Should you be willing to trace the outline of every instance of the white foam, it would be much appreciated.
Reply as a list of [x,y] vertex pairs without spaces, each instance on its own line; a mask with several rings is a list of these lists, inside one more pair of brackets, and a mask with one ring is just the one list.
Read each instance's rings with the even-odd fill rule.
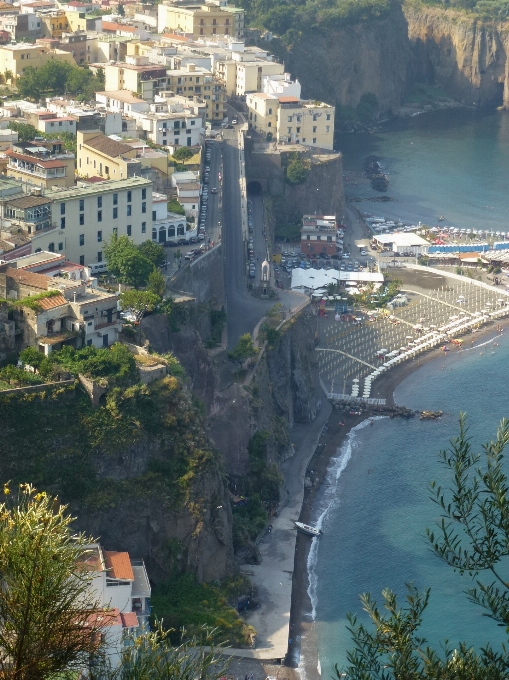
[[[339,480],[350,459],[355,446],[356,432],[363,429],[373,421],[381,419],[385,416],[379,416],[362,421],[349,432],[345,441],[338,450],[338,455],[332,459],[327,471],[326,480],[327,484],[323,498],[318,510],[319,516],[314,524],[317,528],[322,529],[330,510],[336,506],[339,501],[337,491]],[[317,594],[317,578],[316,567],[318,558],[319,536],[312,539],[307,562],[308,578],[309,578],[308,593],[312,607],[311,616],[314,622],[316,616]]]

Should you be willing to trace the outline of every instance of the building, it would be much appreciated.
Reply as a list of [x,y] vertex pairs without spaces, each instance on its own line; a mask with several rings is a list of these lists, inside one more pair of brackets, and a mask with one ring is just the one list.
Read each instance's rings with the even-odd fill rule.
[[168,84],[166,72],[166,68],[161,66],[148,64],[148,58],[144,57],[125,57],[135,63],[122,63],[106,64],[104,68],[105,74],[105,92],[112,91],[127,90],[148,101],[153,101],[155,94],[162,90],[168,89]]
[[24,69],[29,66],[37,68],[43,66],[51,59],[59,59],[67,62],[73,66],[75,63],[74,59],[70,53],[57,49],[50,49],[43,46],[24,43],[15,43],[17,44],[4,45],[0,46],[0,73],[4,74],[8,71],[11,75],[10,80],[14,80],[23,75]]
[[342,239],[338,237],[337,225],[335,216],[312,216],[306,215],[302,217],[301,240],[301,250],[303,254],[317,256],[323,254],[330,256],[336,254],[337,250],[342,250],[342,246],[339,247],[338,239],[342,245]]
[[68,133],[74,135],[76,134],[77,119],[71,116],[60,115],[58,116],[54,113],[48,110],[39,110],[37,111],[28,112],[25,116],[28,122],[36,128],[40,132],[53,134],[58,133]]
[[217,78],[209,70],[198,67],[192,63],[188,63],[185,68],[172,70],[167,71],[168,89],[178,95],[182,95],[190,99],[194,97],[198,97],[204,100],[206,104],[206,114],[207,120],[211,122],[220,121],[224,118],[226,110],[226,92],[224,84]]
[[152,222],[152,182],[139,176],[116,181],[100,181],[89,184],[83,182],[77,186],[46,191],[40,188],[32,189],[32,193],[22,193],[20,184],[8,179],[0,181],[1,223],[0,236],[4,241],[12,235],[23,235],[31,239],[32,253],[53,252],[81,265],[96,264],[104,261],[104,244],[114,233],[129,236],[137,245],[151,238]]
[[173,32],[179,32],[195,39],[213,36],[232,36],[236,38],[242,38],[244,34],[244,24],[245,14],[244,10],[224,4],[214,4],[210,2],[205,4],[194,4],[174,3],[166,1],[158,5],[158,33]]
[[152,240],[161,244],[168,242],[172,242],[176,243],[179,239],[192,237],[197,235],[197,227],[190,229],[185,216],[179,215],[168,211],[167,206],[168,197],[166,195],[153,193],[153,213]]
[[292,81],[289,73],[283,73],[282,71],[279,73],[273,73],[263,76],[262,91],[267,94],[279,97],[285,97],[290,96],[299,99],[301,98],[301,86],[298,80]]
[[391,233],[374,235],[372,239],[375,245],[382,250],[415,256],[428,253],[430,245],[429,241],[412,232],[395,232]]
[[301,100],[293,96],[279,96],[263,93],[256,93],[245,96],[249,112],[249,124],[269,141],[273,140],[285,144],[300,144],[326,150],[333,150],[334,140],[334,107],[323,102]]
[[41,18],[37,15],[32,13],[28,14],[23,14],[14,13],[10,14],[0,14],[0,29],[9,33],[12,40],[25,40],[32,41],[40,37],[43,33]]
[[141,165],[136,159],[136,150],[126,144],[114,140],[104,135],[98,130],[82,131],[77,133],[77,172],[80,177],[101,177],[105,179],[118,180],[125,179],[141,173]]
[[[53,186],[64,187],[73,186],[75,179],[74,173],[75,163],[75,154],[64,151],[63,142],[57,140],[39,140],[31,142],[16,142],[12,148],[5,153],[8,158],[7,171],[7,176],[22,180],[41,187],[48,188]],[[60,131],[64,128],[58,127],[50,128],[56,132]]]
[[71,28],[64,10],[55,10],[48,13],[41,13],[40,16],[42,31],[43,36],[46,37],[60,39],[64,32],[69,32]]

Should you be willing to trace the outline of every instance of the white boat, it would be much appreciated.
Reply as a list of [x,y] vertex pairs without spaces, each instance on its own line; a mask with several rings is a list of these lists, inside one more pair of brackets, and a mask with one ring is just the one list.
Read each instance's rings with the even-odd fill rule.
[[299,531],[313,537],[322,535],[322,531],[313,527],[300,522],[295,521],[294,523],[298,531]]

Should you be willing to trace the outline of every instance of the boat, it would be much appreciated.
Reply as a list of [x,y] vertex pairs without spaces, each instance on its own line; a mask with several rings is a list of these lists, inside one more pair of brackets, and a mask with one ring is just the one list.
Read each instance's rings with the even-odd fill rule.
[[294,523],[298,531],[310,536],[317,537],[323,534],[321,530],[303,523],[295,521]]
[[438,220],[439,221],[444,221],[445,219],[445,215],[444,217],[443,215],[439,217]]

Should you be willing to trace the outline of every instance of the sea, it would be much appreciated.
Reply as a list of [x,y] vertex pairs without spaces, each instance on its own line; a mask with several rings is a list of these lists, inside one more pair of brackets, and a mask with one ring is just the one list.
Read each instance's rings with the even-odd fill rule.
[[353,204],[359,209],[374,215],[416,224],[436,225],[439,217],[445,217],[444,226],[509,232],[509,195],[507,191],[509,168],[509,111],[485,112],[459,108],[433,112],[403,119],[397,119],[381,126],[379,132],[343,134],[336,137],[335,145],[344,155],[345,195],[368,199],[384,195],[372,189],[369,181],[364,177],[362,168],[365,158],[372,154],[380,157],[383,170],[389,177],[389,186],[386,195],[395,200],[383,203],[367,201]]
[[[476,448],[494,436],[501,419],[509,416],[506,393],[509,376],[509,328],[499,337],[482,336],[475,345],[429,362],[408,376],[395,390],[396,403],[413,409],[442,410],[445,415],[437,421],[378,419],[371,425],[367,420],[355,428],[330,464],[322,498],[313,519],[325,532],[319,540],[314,539],[308,560],[310,600],[318,646],[319,668],[323,677],[332,677],[334,665],[344,666],[351,639],[347,629],[347,612],[356,613],[361,621],[367,622],[358,595],[367,591],[381,602],[383,589],[392,588],[404,605],[405,584],[411,582],[420,589],[431,588],[430,602],[423,618],[422,635],[435,647],[446,639],[456,647],[461,640],[480,648],[486,641],[497,647],[508,637],[477,605],[470,603],[464,591],[472,585],[468,576],[456,573],[431,552],[425,538],[427,528],[434,529],[441,513],[431,499],[428,487],[432,479],[447,485],[449,478],[438,455],[458,432],[459,412],[468,413],[469,433]],[[398,200],[377,206],[373,212],[390,216],[387,206],[398,207],[401,219],[426,221],[441,214],[448,217],[451,225],[473,228],[482,224],[499,231],[509,231],[507,184],[509,179],[509,113],[482,114],[465,109],[428,114],[388,125],[382,132],[371,135],[344,135],[345,175],[360,173],[363,158],[370,153],[380,156],[391,183],[389,194]]]

